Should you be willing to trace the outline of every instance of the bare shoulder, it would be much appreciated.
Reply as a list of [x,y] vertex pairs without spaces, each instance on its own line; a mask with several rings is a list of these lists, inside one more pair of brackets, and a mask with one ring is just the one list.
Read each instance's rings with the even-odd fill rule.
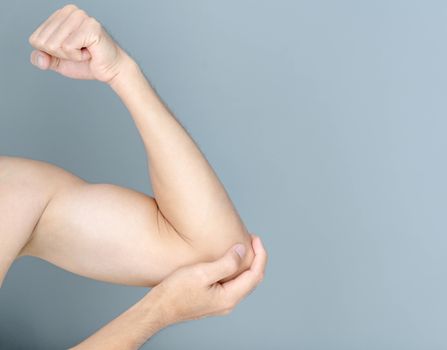
[[0,285],[9,268],[15,259],[21,255],[22,250],[26,245],[53,195],[60,189],[75,183],[85,183],[82,179],[58,166],[46,162],[23,157],[1,156],[0,161],[0,242]]

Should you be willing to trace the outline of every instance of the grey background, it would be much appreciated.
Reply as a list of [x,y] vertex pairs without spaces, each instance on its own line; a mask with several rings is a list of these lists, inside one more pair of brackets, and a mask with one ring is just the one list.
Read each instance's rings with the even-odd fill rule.
[[[228,317],[210,318],[169,327],[155,336],[144,348],[151,349],[441,349],[447,348],[446,255],[447,211],[446,122],[447,3],[443,1],[244,1],[79,1],[75,3],[100,21],[118,41],[140,64],[159,93],[196,140],[219,175],[250,230],[262,236],[271,258],[264,283]],[[144,148],[129,114],[111,90],[97,82],[72,80],[34,68],[28,61],[31,48],[26,40],[35,28],[65,1],[16,1],[0,3],[0,153],[28,157],[52,162],[92,182],[109,182],[151,193],[146,169]],[[0,349],[59,349],[74,345],[138,300],[147,289],[107,284],[76,276],[34,258],[22,258],[13,265],[0,292]]]

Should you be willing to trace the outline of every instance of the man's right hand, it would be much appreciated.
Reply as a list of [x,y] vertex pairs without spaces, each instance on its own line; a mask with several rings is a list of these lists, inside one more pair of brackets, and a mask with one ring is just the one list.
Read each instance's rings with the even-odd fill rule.
[[70,78],[79,79],[94,79],[108,83],[119,74],[124,61],[128,60],[129,56],[116,43],[97,20],[75,5],[69,4],[57,10],[44,21],[31,35],[27,41],[36,49],[31,54],[30,61],[42,70],[50,69]]
[[213,315],[227,315],[245,297],[256,288],[263,279],[268,256],[259,237],[252,234],[252,244],[255,255],[251,267],[232,280],[225,282],[219,282],[237,271],[242,261],[242,258],[235,249],[243,245],[235,245],[222,257],[216,261],[196,264],[178,269],[151,290],[148,295],[156,299],[159,310],[159,321],[166,325],[188,320],[198,319]]

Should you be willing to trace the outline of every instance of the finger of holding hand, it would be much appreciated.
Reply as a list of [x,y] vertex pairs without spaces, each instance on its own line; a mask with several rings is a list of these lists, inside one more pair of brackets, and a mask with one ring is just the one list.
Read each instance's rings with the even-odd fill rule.
[[252,243],[255,254],[253,262],[249,270],[246,271],[234,279],[224,283],[222,286],[227,297],[238,302],[252,291],[263,279],[268,258],[267,253],[259,237],[255,236]]
[[204,263],[200,266],[203,272],[205,277],[205,283],[210,285],[219,281],[237,272],[242,262],[242,260],[245,254],[245,246],[242,244],[236,244],[226,252],[224,256],[219,259],[212,262]]

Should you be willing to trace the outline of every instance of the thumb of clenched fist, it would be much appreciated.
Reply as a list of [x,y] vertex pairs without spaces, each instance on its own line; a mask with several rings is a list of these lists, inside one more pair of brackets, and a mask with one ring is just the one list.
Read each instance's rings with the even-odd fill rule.
[[31,62],[42,70],[50,69],[70,78],[79,79],[94,79],[108,83],[119,73],[120,67],[126,54],[114,41],[96,19],[87,15],[85,11],[72,4],[69,4],[57,10],[33,32],[29,38],[29,43],[36,49],[31,54]]

